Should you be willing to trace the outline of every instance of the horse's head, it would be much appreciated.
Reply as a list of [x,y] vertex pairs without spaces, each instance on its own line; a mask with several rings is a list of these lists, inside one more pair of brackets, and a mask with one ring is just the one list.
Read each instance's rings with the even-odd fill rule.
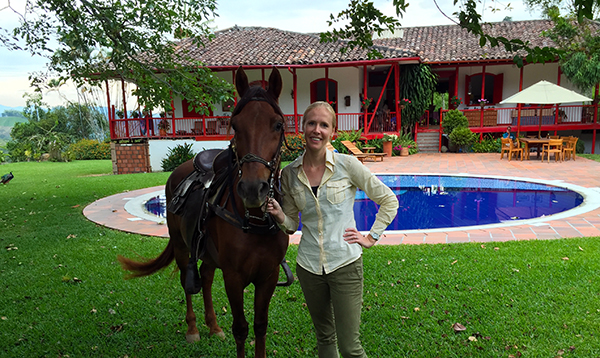
[[271,73],[267,91],[259,86],[249,87],[247,77],[241,66],[236,73],[236,89],[241,98],[233,112],[230,123],[235,132],[233,147],[238,162],[240,178],[237,187],[237,191],[243,203],[246,208],[256,208],[262,206],[270,192],[280,166],[280,149],[283,139],[285,122],[283,114],[278,105],[278,99],[282,89],[282,81],[279,71],[274,67]]

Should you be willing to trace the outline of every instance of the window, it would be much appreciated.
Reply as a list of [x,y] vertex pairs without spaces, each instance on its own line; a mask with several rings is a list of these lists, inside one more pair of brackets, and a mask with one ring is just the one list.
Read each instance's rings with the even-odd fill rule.
[[[489,73],[485,73],[485,83],[484,98],[488,100],[488,104],[498,104],[502,99],[503,78],[503,74],[496,75]],[[471,76],[466,76],[465,84],[466,88],[465,87],[466,99],[465,104],[470,105],[479,105],[478,101],[481,97],[481,93],[483,80],[483,74],[479,73]]]
[[[332,106],[337,113],[337,108],[338,102],[337,97],[337,81],[330,79],[321,78],[310,83],[311,93],[311,103],[317,101],[321,101],[336,102]],[[326,83],[328,80],[329,94],[329,99],[326,98]]]

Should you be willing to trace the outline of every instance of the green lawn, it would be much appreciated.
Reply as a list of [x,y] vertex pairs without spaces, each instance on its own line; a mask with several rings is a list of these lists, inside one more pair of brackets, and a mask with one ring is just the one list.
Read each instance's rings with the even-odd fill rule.
[[[142,279],[124,280],[124,274],[116,260],[116,255],[156,257],[166,245],[166,239],[129,234],[97,226],[82,215],[83,208],[96,199],[120,192],[163,184],[169,174],[100,175],[111,173],[111,161],[78,161],[69,163],[14,163],[0,166],[0,175],[12,171],[16,177],[7,185],[0,187],[0,357],[235,357],[235,344],[230,332],[232,319],[220,275],[215,280],[215,304],[220,324],[227,334],[227,340],[207,336],[207,328],[201,325],[201,341],[192,345],[185,343],[184,298],[177,276],[170,269]],[[600,357],[600,242],[597,237],[561,240],[472,244],[398,246],[377,246],[364,252],[365,279],[362,340],[369,357]],[[271,304],[267,346],[270,356],[289,357],[316,357],[315,339],[299,285],[296,281],[291,287],[277,289]],[[252,328],[252,286],[246,295],[247,317]],[[297,246],[291,246],[286,256],[294,269]],[[201,296],[195,298],[197,317],[202,318]],[[457,322],[467,329],[456,334],[451,327]],[[252,356],[252,331],[247,344],[247,353]]]

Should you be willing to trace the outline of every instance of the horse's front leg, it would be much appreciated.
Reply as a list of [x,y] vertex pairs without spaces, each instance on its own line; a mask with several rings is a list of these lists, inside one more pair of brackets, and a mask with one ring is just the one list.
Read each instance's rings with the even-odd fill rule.
[[[266,358],[266,336],[268,325],[268,317],[270,301],[276,287],[278,275],[273,275],[269,279],[257,285],[255,283],[255,292],[254,309],[255,313],[254,320],[255,346],[255,358]],[[276,271],[279,272],[278,268]]]
[[245,358],[245,342],[247,338],[249,329],[248,328],[248,323],[245,317],[244,312],[243,292],[244,286],[240,277],[234,273],[223,273],[225,286],[233,318],[232,331],[236,344],[237,358]]

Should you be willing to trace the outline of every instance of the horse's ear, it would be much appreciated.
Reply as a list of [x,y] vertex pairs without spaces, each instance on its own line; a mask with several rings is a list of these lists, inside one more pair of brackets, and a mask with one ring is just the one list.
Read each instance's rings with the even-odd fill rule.
[[277,68],[273,66],[273,69],[270,75],[269,80],[269,84],[268,91],[277,101],[282,91],[282,81],[281,76]]
[[240,66],[236,72],[235,83],[235,84],[239,97],[242,98],[249,88],[248,79],[242,67]]

